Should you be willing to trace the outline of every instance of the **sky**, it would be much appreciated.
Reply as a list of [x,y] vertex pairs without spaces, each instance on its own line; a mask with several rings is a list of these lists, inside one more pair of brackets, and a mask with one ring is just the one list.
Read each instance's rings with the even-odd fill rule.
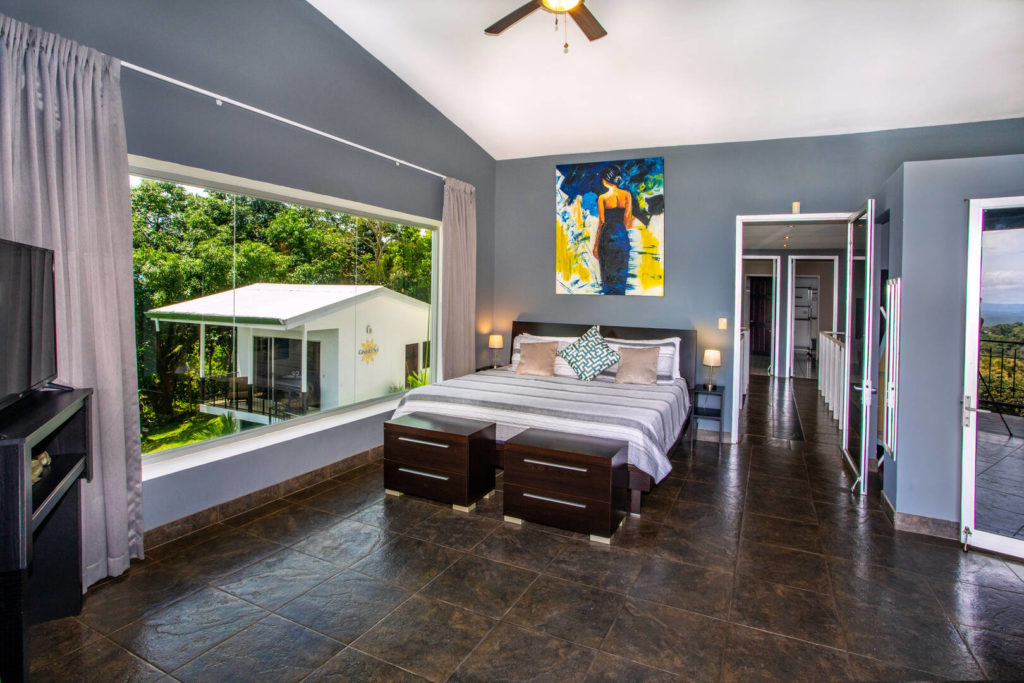
[[982,261],[981,294],[983,302],[990,304],[1018,304],[1024,306],[1024,228],[1002,230],[984,231],[982,239]]

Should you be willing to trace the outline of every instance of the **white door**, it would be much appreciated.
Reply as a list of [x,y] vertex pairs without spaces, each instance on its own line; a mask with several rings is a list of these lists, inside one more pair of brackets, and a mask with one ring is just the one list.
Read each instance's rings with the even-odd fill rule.
[[962,542],[972,546],[1024,558],[1024,340],[1024,196],[1015,197],[971,200],[969,204],[968,249],[963,409]]
[[868,474],[870,459],[875,449],[875,441],[871,424],[877,351],[874,339],[874,319],[877,308],[874,268],[874,200],[870,198],[861,210],[851,215],[848,224],[847,267],[847,299],[845,346],[846,388],[845,395],[844,456],[857,477],[852,490],[864,496],[868,490]]

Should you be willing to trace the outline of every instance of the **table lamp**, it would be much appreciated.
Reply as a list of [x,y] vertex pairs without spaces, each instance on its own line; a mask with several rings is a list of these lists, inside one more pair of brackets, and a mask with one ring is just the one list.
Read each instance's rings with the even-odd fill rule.
[[714,368],[722,366],[720,350],[712,349],[705,349],[703,359],[703,365],[710,367],[708,381],[706,386],[708,390],[714,389],[713,378],[713,374]]
[[498,367],[497,356],[498,350],[503,348],[503,336],[500,334],[490,334],[488,346],[492,351],[492,361],[494,369]]

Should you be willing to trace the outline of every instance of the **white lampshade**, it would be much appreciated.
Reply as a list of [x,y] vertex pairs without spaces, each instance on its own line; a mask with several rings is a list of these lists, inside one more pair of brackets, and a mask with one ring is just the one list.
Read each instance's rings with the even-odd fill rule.
[[488,348],[493,349],[499,349],[503,348],[503,336],[500,334],[490,334],[489,337],[489,341]]
[[713,349],[706,349],[703,358],[703,365],[710,367],[720,367],[722,363],[721,360],[721,354],[719,350]]

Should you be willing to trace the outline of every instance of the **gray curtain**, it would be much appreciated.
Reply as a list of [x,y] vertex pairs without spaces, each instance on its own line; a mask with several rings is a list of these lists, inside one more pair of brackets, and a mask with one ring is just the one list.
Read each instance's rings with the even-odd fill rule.
[[463,181],[448,177],[445,182],[441,235],[441,330],[440,334],[442,378],[453,378],[473,372],[475,368],[476,217],[475,187]]
[[121,62],[74,42],[0,15],[0,237],[54,249],[56,261],[58,383],[93,388],[93,438],[94,480],[82,489],[84,586],[124,571],[133,557],[142,557],[141,467],[133,306],[131,210],[125,134],[119,80]]

